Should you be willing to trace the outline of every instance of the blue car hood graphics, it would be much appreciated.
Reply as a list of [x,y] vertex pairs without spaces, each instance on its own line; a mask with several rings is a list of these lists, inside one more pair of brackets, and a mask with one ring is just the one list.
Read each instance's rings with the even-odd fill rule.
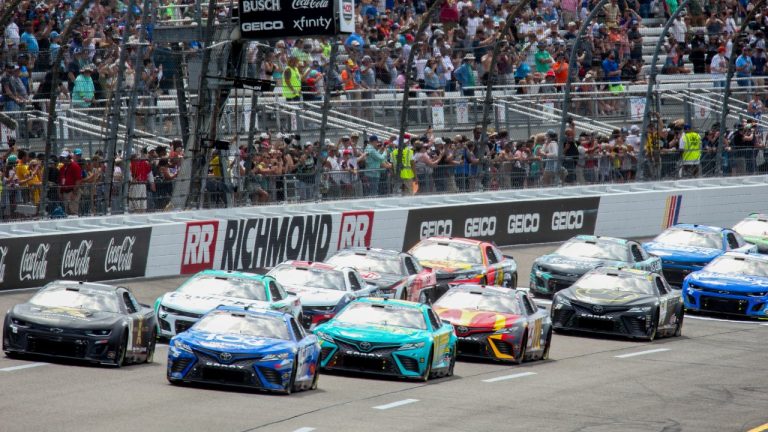
[[210,351],[225,351],[233,354],[258,352],[259,353],[291,351],[295,348],[295,343],[291,341],[273,338],[266,338],[249,336],[237,334],[215,334],[190,330],[176,337],[194,348],[199,348]]
[[768,291],[768,277],[751,276],[736,274],[730,274],[716,273],[704,271],[699,271],[691,274],[688,278],[688,282],[693,282],[706,287],[718,288],[736,292],[753,292]]
[[721,249],[704,248],[680,245],[675,245],[652,242],[643,244],[643,247],[651,254],[659,257],[663,259],[678,261],[701,262],[709,261],[724,253]]
[[541,265],[545,270],[550,270],[563,273],[571,273],[581,275],[595,268],[605,266],[617,267],[627,265],[627,262],[593,258],[581,257],[567,257],[556,254],[552,254],[543,256],[536,260],[536,264]]
[[383,343],[404,343],[417,342],[425,339],[429,337],[429,333],[425,330],[414,329],[401,327],[370,324],[369,325],[336,323],[330,322],[317,329],[324,332],[332,336],[350,340],[354,340]]

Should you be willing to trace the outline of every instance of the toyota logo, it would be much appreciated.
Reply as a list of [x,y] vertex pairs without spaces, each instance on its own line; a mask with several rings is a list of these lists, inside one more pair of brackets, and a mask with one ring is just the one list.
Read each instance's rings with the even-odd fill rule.
[[361,349],[362,350],[368,350],[371,348],[371,344],[368,342],[361,342],[359,346]]
[[470,330],[466,327],[464,326],[460,326],[456,328],[456,331],[461,334],[464,334],[468,332]]
[[232,356],[233,355],[227,352],[223,352],[219,354],[220,359],[224,361],[228,361],[231,360]]
[[54,333],[62,333],[63,331],[63,329],[59,328],[51,328],[50,331]]
[[600,305],[593,305],[592,310],[594,311],[592,312],[598,313],[598,314],[603,312],[604,310],[604,308]]

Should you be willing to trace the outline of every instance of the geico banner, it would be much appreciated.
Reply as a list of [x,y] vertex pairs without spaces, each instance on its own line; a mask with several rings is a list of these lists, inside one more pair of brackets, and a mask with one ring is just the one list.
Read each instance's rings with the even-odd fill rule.
[[494,242],[499,245],[507,245],[561,241],[578,234],[593,234],[600,201],[599,197],[511,202],[457,206],[434,207],[409,210],[402,249],[407,250],[422,239],[433,236],[447,236],[475,238]]
[[[239,19],[242,39],[269,39],[291,37],[304,37],[310,35],[334,35],[340,32],[352,32],[355,28],[350,29],[347,21],[351,21],[355,3],[351,0],[239,0]],[[335,18],[335,6],[337,2],[340,11],[341,23]],[[352,13],[343,13],[348,10]]]
[[41,286],[53,280],[62,279],[93,281],[145,276],[147,257],[152,228],[140,228],[53,235],[35,236],[0,239],[0,290]]

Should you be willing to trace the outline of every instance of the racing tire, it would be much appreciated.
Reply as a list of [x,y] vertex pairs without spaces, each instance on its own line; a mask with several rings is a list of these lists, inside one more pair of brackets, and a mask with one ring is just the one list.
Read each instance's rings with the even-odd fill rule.
[[527,338],[528,336],[526,331],[522,339],[521,347],[518,354],[516,358],[514,358],[513,363],[517,365],[521,365],[524,362],[526,354],[527,344]]
[[508,288],[515,289],[517,289],[517,286],[518,276],[516,272],[514,272],[510,280]]
[[433,374],[432,371],[433,355],[434,354],[430,353],[427,364],[425,372],[420,378],[421,381],[426,382],[431,378]]
[[148,346],[147,349],[147,356],[145,360],[145,363],[152,363],[154,359],[155,350],[157,342],[156,330],[155,330],[150,337],[150,341]]
[[418,301],[420,303],[424,304],[431,305],[432,303],[430,296],[428,294],[428,290],[426,289],[422,289],[419,294]]
[[550,328],[545,339],[545,348],[542,354],[541,359],[542,360],[548,360],[550,352],[553,330],[550,326]]
[[454,370],[456,361],[457,351],[456,347],[454,347],[451,354],[451,359],[448,367],[445,374],[446,377],[452,377],[454,374]]
[[487,285],[487,276],[482,276],[479,282],[479,285]]
[[659,310],[657,309],[652,317],[652,325],[646,337],[645,338],[646,341],[651,342],[655,340],[657,336],[658,331],[659,315]]
[[124,332],[121,338],[121,341],[116,354],[115,367],[119,368],[128,364],[126,358],[127,354],[128,334]]
[[674,330],[673,336],[676,337],[680,337],[682,334],[682,330],[685,313],[683,308],[681,307],[677,321],[676,326]]
[[317,366],[316,364],[314,376],[310,386],[309,386],[308,390],[317,390],[318,386],[319,376],[319,363]]
[[399,298],[399,300],[408,300],[408,295],[407,288],[404,287],[401,292]]
[[285,395],[289,395],[293,392],[297,392],[301,389],[297,386],[296,380],[297,368],[298,363],[295,359],[294,362],[290,378],[289,383],[286,387],[281,393]]
[[7,357],[10,359],[20,359],[22,356],[22,354],[15,352],[9,351],[5,351],[4,353],[6,357]]

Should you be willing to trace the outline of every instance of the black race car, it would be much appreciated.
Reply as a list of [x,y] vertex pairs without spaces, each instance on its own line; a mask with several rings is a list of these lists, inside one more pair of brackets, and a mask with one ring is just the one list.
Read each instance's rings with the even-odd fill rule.
[[128,288],[86,282],[68,281],[56,281],[48,284],[26,303],[16,305],[6,314],[4,322],[2,347],[7,356],[14,357],[24,354],[33,354],[76,359],[120,367],[129,363],[152,362],[156,341],[156,315],[151,307],[139,304]]
[[662,276],[657,273],[641,270],[605,267],[601,267],[588,272],[569,288],[560,291],[554,295],[551,309],[553,328],[555,332],[570,330],[621,335],[651,341],[658,336],[679,336],[682,330],[684,310],[679,291],[672,289]]

